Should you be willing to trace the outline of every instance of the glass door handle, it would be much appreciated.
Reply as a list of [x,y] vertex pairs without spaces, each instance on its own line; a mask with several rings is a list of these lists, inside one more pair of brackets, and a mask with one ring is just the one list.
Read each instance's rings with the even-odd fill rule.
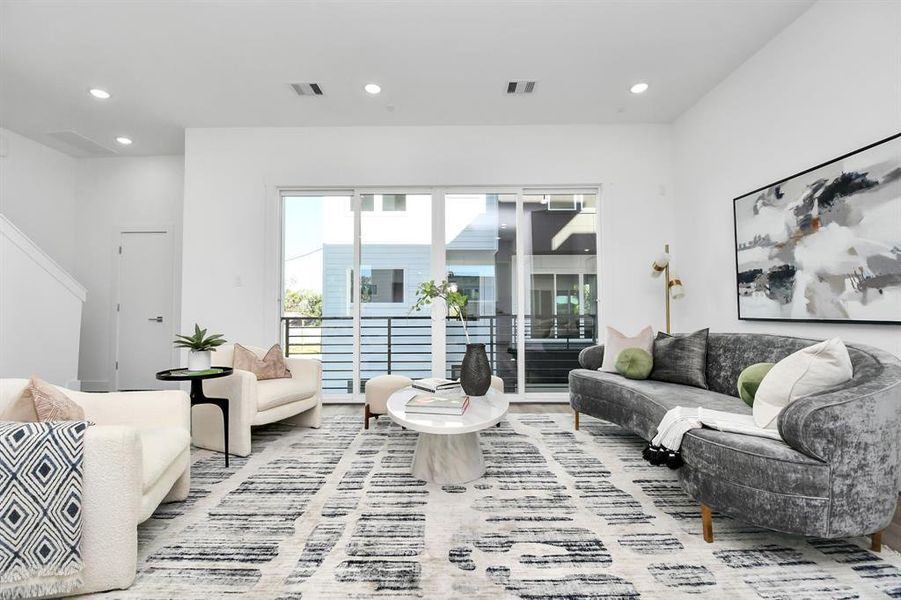
[[162,322],[163,322],[163,316],[159,315],[161,316],[152,317],[148,318],[149,321]]

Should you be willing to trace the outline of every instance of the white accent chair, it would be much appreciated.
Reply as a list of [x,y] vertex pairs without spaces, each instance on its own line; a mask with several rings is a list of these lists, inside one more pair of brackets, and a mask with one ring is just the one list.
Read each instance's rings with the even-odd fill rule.
[[[321,387],[322,369],[320,360],[286,356],[286,363],[293,377],[258,381],[253,373],[237,369],[229,376],[203,381],[204,394],[209,397],[227,398],[229,402],[229,454],[245,457],[251,454],[251,427],[283,420],[293,425],[319,428],[321,424],[321,412],[322,400]],[[220,452],[224,452],[224,440],[222,428],[222,414],[218,407],[207,405],[198,405],[193,408],[193,442],[195,446]],[[212,365],[217,366],[234,366],[234,344],[226,344],[216,349],[212,355]],[[241,344],[261,358],[266,354],[265,349]]]
[[373,416],[377,419],[379,415],[387,414],[387,401],[393,393],[412,385],[412,378],[400,375],[388,374],[386,375],[379,375],[368,380],[365,385],[364,424],[364,429],[369,429],[369,421]]
[[[85,432],[81,555],[84,563],[83,584],[70,594],[81,594],[129,587],[135,579],[137,558],[137,526],[151,516],[160,503],[186,500],[190,486],[190,401],[186,392],[175,390],[138,392],[86,393],[58,388],[84,409],[86,419],[96,424]],[[28,384],[27,379],[0,379],[0,413],[21,396]]]

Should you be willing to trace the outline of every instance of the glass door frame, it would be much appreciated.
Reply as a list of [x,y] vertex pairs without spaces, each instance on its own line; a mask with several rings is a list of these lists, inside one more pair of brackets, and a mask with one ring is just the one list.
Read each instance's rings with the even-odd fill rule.
[[[602,230],[603,188],[602,184],[572,185],[546,186],[367,186],[304,187],[300,186],[272,186],[277,200],[278,236],[278,293],[277,308],[279,319],[284,315],[285,269],[285,196],[350,197],[353,216],[353,284],[352,321],[353,325],[352,390],[351,394],[331,394],[322,398],[325,403],[342,402],[364,403],[364,399],[361,389],[361,348],[362,316],[361,290],[362,228],[362,196],[369,194],[431,194],[431,249],[430,266],[432,279],[439,281],[447,277],[446,262],[445,217],[446,194],[487,194],[512,195],[516,197],[516,267],[516,338],[517,354],[522,357],[517,363],[517,392],[507,394],[511,402],[568,402],[568,392],[526,392],[525,353],[525,317],[526,301],[524,220],[524,195],[558,193],[594,193],[596,198],[595,216],[596,268],[596,315],[601,316],[602,280]],[[443,302],[435,302],[431,308],[432,373],[433,377],[444,377],[446,373],[446,309]],[[282,327],[277,327],[279,340]],[[600,324],[594,325],[600,332]]]

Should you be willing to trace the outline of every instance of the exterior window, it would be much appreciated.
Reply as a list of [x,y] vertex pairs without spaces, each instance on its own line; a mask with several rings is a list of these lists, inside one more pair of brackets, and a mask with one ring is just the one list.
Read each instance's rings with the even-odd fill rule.
[[400,212],[406,210],[406,194],[384,194],[382,197],[382,212]]
[[577,208],[576,196],[571,194],[552,194],[544,196],[547,202],[548,210],[555,211],[575,211]]
[[368,212],[402,212],[406,211],[406,206],[407,194],[361,194],[361,212]]
[[[404,303],[404,269],[371,269],[364,267],[361,276],[361,297],[363,303]],[[354,299],[353,274],[351,270],[349,287],[351,295],[351,303]]]
[[541,197],[540,203],[547,206],[548,211],[577,211],[591,213],[596,212],[596,204],[597,196],[594,194],[546,194]]

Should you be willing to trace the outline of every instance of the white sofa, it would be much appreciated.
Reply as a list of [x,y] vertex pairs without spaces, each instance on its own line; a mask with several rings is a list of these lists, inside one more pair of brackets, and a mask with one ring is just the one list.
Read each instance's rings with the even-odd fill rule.
[[[251,427],[284,420],[294,425],[320,428],[322,406],[321,382],[322,372],[320,360],[293,357],[286,357],[286,363],[293,377],[258,381],[253,373],[236,369],[232,375],[204,381],[204,394],[209,397],[227,398],[229,402],[229,453],[238,456],[248,456],[251,452]],[[219,408],[211,405],[198,405],[193,408],[193,444],[199,447],[224,452],[222,414]],[[234,344],[226,344],[216,349],[212,356],[212,365],[217,366],[233,366]],[[262,358],[267,350],[241,344]]]
[[[95,423],[85,433],[81,554],[84,562],[83,585],[71,594],[80,594],[129,587],[135,578],[137,557],[137,525],[150,517],[160,503],[186,500],[190,486],[190,400],[185,392],[172,390],[168,391],[105,393],[86,393],[59,388],[84,409],[86,419]],[[0,413],[23,393],[28,383],[27,379],[0,379]]]

